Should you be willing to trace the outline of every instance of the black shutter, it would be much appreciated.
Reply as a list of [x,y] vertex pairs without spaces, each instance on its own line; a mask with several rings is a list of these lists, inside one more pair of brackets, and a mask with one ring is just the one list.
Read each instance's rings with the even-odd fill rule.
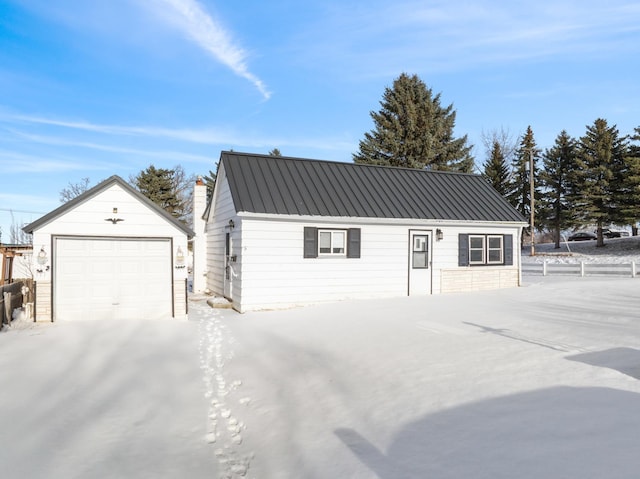
[[314,258],[318,257],[318,241],[317,228],[313,227],[304,227],[304,258]]
[[504,235],[503,239],[504,245],[504,259],[505,265],[513,265],[513,235]]
[[360,258],[361,232],[360,228],[350,228],[347,232],[347,258]]
[[459,266],[469,266],[469,234],[459,234],[459,263],[458,261]]

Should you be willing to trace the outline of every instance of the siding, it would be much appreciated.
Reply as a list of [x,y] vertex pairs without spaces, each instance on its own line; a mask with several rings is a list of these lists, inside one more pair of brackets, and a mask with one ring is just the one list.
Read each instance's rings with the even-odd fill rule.
[[[407,296],[409,251],[408,234],[415,226],[400,226],[321,222],[307,223],[300,221],[246,219],[242,220],[242,253],[238,260],[235,285],[240,289],[234,297],[234,306],[241,311],[287,307],[302,304],[360,298]],[[433,240],[432,286],[434,293],[473,290],[518,285],[518,266],[493,266],[489,268],[457,268],[458,248],[457,231],[471,233],[513,234],[516,242],[518,228],[477,226],[465,228],[443,228],[444,239],[438,242]],[[316,226],[320,228],[344,228],[361,227],[361,258],[303,258],[303,230],[304,226]],[[419,228],[435,230],[435,226],[426,224]]]
[[[186,256],[188,249],[187,236],[185,232],[169,221],[148,205],[140,200],[116,182],[93,195],[85,201],[75,203],[74,207],[66,209],[49,221],[39,225],[33,230],[34,262],[41,247],[43,246],[49,258],[50,269],[41,273],[37,272],[38,264],[33,264],[34,278],[38,283],[36,303],[37,310],[44,313],[37,316],[37,320],[51,320],[51,288],[53,261],[52,240],[53,236],[135,238],[172,238],[174,256],[179,246]],[[173,284],[183,284],[187,277],[187,268],[173,268]],[[181,301],[184,305],[184,289],[179,292],[174,291],[174,305]],[[125,220],[115,224],[104,220],[115,216]],[[113,208],[117,208],[119,213],[113,214]],[[48,310],[48,318],[44,316]],[[45,283],[50,286],[44,288]],[[39,224],[39,220],[33,224]]]
[[231,219],[238,225],[232,232],[233,239],[240,259],[241,253],[238,231],[242,225],[237,217],[223,167],[220,167],[218,171],[212,206],[216,209],[211,209],[206,231],[207,245],[206,265],[207,287],[213,294],[223,295],[225,257],[224,259],[225,245],[225,234],[229,230],[225,229]]

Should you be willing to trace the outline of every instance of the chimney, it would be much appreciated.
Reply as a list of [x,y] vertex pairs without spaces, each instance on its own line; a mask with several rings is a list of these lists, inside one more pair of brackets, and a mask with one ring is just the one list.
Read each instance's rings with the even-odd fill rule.
[[195,235],[193,242],[193,257],[192,272],[193,278],[192,289],[193,293],[202,293],[207,289],[206,280],[206,219],[202,219],[207,206],[206,197],[207,188],[201,176],[198,176],[194,186],[193,197],[193,228]]

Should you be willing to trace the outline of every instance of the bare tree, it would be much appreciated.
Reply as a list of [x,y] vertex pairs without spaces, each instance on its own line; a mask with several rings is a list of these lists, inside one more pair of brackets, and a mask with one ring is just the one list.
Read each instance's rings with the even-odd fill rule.
[[499,129],[493,129],[488,132],[482,131],[481,135],[482,141],[485,148],[485,154],[486,158],[491,158],[493,152],[497,146],[503,155],[505,163],[511,164],[517,147],[517,139],[507,130],[502,127]]
[[17,223],[14,216],[13,211],[10,211],[11,219],[12,220],[9,233],[9,242],[12,244],[19,244],[24,245],[32,243],[32,236],[26,233],[22,230],[22,226]]
[[82,194],[89,189],[90,179],[88,177],[80,179],[80,181],[74,184],[69,181],[68,188],[63,188],[60,193],[60,202],[65,203],[74,198]]

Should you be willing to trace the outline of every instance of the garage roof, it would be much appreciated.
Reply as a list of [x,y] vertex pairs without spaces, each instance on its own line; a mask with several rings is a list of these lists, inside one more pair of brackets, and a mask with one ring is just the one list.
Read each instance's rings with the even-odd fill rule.
[[82,203],[90,199],[115,184],[119,185],[122,188],[172,224],[177,228],[182,231],[190,238],[196,234],[187,226],[175,218],[166,211],[150,200],[117,175],[113,175],[92,188],[65,203],[61,206],[33,222],[24,227],[23,231],[30,234],[35,230],[47,224]]
[[422,219],[475,221],[527,222],[482,176],[469,174],[356,164],[232,152],[221,152],[221,163],[227,176],[236,211],[269,214],[347,217]]

